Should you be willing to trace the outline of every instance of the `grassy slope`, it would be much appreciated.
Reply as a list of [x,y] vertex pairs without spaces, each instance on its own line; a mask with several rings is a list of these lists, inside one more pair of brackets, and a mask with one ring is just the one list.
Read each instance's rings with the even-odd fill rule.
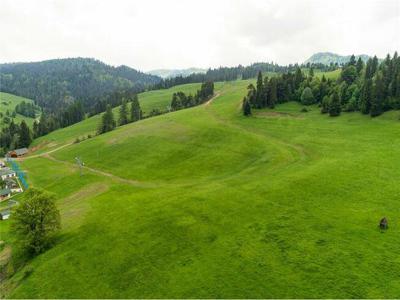
[[[400,288],[399,276],[400,224],[397,218],[400,212],[397,200],[400,190],[397,180],[400,175],[400,150],[398,112],[391,112],[374,119],[355,113],[347,113],[335,119],[321,114],[316,107],[309,113],[299,113],[300,105],[289,103],[278,106],[276,110],[259,112],[252,118],[241,117],[239,109],[247,82],[235,82],[221,87],[222,95],[211,104],[145,120],[52,153],[53,160],[46,158],[27,159],[23,164],[33,185],[43,187],[56,193],[63,218],[63,232],[56,246],[33,261],[29,267],[34,271],[24,278],[25,270],[21,271],[7,283],[11,297],[92,297],[174,298],[185,297],[211,298],[306,297],[376,298],[396,297]],[[73,163],[75,155],[81,155],[87,166],[114,174],[110,177],[87,170],[82,178]],[[389,216],[390,230],[382,234],[377,228],[377,221],[384,215]]]
[[[74,125],[55,131],[50,134],[35,140],[32,146],[39,148],[37,153],[44,152],[72,142],[77,138],[85,137],[89,134],[95,135],[101,118],[101,114],[99,114]],[[172,94],[179,91],[183,91],[187,94],[195,94],[200,87],[200,84],[197,83],[193,84],[188,84],[176,86],[169,89],[146,92],[139,94],[139,101],[144,114],[148,114],[153,109],[165,110],[170,103],[172,98]],[[113,109],[115,119],[118,120],[119,106]],[[216,83],[215,86],[216,92],[222,85],[222,83]]]
[[[9,110],[10,114],[15,110],[15,106],[23,101],[28,102],[34,102],[30,99],[29,99],[11,94],[2,92],[0,92],[0,110],[4,115],[5,116],[6,111]],[[29,126],[32,126],[34,119],[17,114],[16,118],[14,120],[15,123],[19,123],[23,120],[25,120]],[[0,119],[0,127],[4,126]],[[6,104],[2,103],[4,102],[8,103]]]

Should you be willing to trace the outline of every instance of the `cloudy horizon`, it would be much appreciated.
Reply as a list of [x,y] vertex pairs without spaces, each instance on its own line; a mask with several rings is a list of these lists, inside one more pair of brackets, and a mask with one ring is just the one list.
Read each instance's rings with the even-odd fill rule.
[[341,55],[360,54],[375,55],[382,57],[399,49],[400,0],[339,1],[331,2],[311,0],[299,1],[255,1],[234,0],[212,1],[191,1],[175,0],[171,1],[143,0],[128,1],[122,0],[107,1],[49,0],[32,1],[22,0],[0,0],[0,34],[2,42],[0,49],[0,63],[32,61],[71,57],[92,57],[112,65],[126,65],[144,71],[156,69],[206,68],[211,67],[245,65],[258,61],[275,62],[280,64],[301,63],[313,54],[319,52],[333,52]]

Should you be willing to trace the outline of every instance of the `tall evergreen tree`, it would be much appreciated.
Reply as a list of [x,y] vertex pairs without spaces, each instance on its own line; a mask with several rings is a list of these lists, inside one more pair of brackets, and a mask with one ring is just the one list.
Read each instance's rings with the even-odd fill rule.
[[269,80],[268,93],[268,101],[267,103],[269,108],[274,108],[276,103],[277,103],[277,81],[275,77],[273,77]]
[[31,133],[29,128],[24,120],[23,119],[20,125],[19,139],[18,144],[19,147],[27,147],[31,144],[32,140],[32,138]]
[[348,65],[355,66],[356,64],[356,59],[354,55],[355,54],[351,55],[350,60],[349,59]]
[[339,116],[341,112],[341,105],[339,96],[337,91],[335,89],[332,95],[331,94],[331,99],[330,99],[328,111],[329,111],[329,115],[333,117],[334,116]]
[[361,58],[360,56],[357,61],[356,66],[357,74],[360,75],[362,70],[364,66],[364,63],[362,59]]
[[138,99],[137,95],[135,95],[131,103],[131,121],[134,122],[140,120],[142,117],[142,113]]
[[256,87],[256,106],[257,108],[261,108],[263,107],[262,102],[263,104],[263,79],[261,71],[258,72]]
[[372,95],[372,79],[365,79],[363,83],[362,89],[360,97],[360,109],[363,114],[367,114],[370,112]]
[[371,100],[370,111],[371,116],[374,117],[379,115],[382,114],[383,110],[384,93],[385,91],[384,81],[382,73],[379,71],[374,78],[373,89]]
[[105,133],[106,132],[111,131],[116,128],[116,123],[114,119],[114,117],[111,106],[108,103],[106,111],[102,116],[101,122],[98,130],[99,134]]
[[124,125],[128,123],[128,112],[127,103],[125,99],[123,99],[119,112],[119,125]]
[[252,114],[251,110],[251,106],[249,101],[248,101],[247,97],[244,97],[242,105],[242,109],[244,116],[250,116]]

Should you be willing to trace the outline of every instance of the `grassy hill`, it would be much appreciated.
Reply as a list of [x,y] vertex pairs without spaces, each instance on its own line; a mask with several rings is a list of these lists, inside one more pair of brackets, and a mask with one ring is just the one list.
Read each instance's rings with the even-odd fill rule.
[[[357,113],[346,113],[336,119],[321,114],[316,106],[307,113],[300,113],[301,106],[296,103],[286,103],[273,110],[262,110],[249,118],[243,117],[240,111],[242,97],[246,92],[247,80],[217,85],[219,96],[210,104],[155,117],[121,127],[109,133],[68,146],[44,156],[24,160],[21,165],[27,172],[30,183],[55,193],[62,216],[62,233],[55,247],[36,258],[3,284],[1,292],[11,298],[316,298],[395,298],[400,290],[400,268],[398,256],[400,249],[400,208],[398,204],[400,167],[400,149],[398,112],[390,112],[374,119]],[[88,131],[90,119],[50,134],[47,139],[60,139],[60,145],[68,139],[69,131],[77,131],[69,136]],[[390,229],[382,234],[376,226],[382,216],[388,216]],[[85,163],[84,175],[80,176],[74,160],[79,155]],[[7,222],[0,222],[0,232],[7,232]],[[147,100],[156,99],[159,92],[154,91]]]
[[[95,135],[101,118],[101,114],[85,119],[86,120],[68,127],[60,129],[47,135],[35,140],[32,147],[36,148],[38,153],[48,151],[72,142],[77,138],[85,137],[89,134]],[[164,112],[171,103],[173,93],[180,91],[184,92],[186,94],[192,94],[194,95],[201,85],[200,83],[180,85],[168,89],[144,92],[138,95],[139,101],[144,114],[145,115],[149,114],[150,110],[157,109]],[[118,119],[119,107],[113,109],[114,116],[116,120]],[[215,88],[216,92],[220,89],[223,84],[221,83],[216,83]]]
[[[2,92],[0,92],[0,112],[4,115],[2,119],[0,116],[0,127],[7,125],[3,123],[3,119],[6,114],[7,109],[10,113],[10,114],[15,110],[15,106],[24,101],[27,103],[32,103],[34,102],[30,99],[29,99],[11,94]],[[18,114],[17,114],[15,119],[14,120],[15,123],[19,123],[23,120],[25,120],[29,126],[32,126],[34,119],[35,118],[26,117],[22,115]]]

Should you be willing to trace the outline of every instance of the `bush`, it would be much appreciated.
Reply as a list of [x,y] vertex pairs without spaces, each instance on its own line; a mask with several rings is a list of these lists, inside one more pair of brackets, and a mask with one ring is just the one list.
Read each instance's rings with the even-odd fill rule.
[[304,107],[299,111],[302,112],[304,113],[310,111],[305,107]]
[[314,103],[315,103],[315,99],[311,89],[308,87],[306,87],[303,91],[301,95],[301,103],[304,105],[310,105]]

